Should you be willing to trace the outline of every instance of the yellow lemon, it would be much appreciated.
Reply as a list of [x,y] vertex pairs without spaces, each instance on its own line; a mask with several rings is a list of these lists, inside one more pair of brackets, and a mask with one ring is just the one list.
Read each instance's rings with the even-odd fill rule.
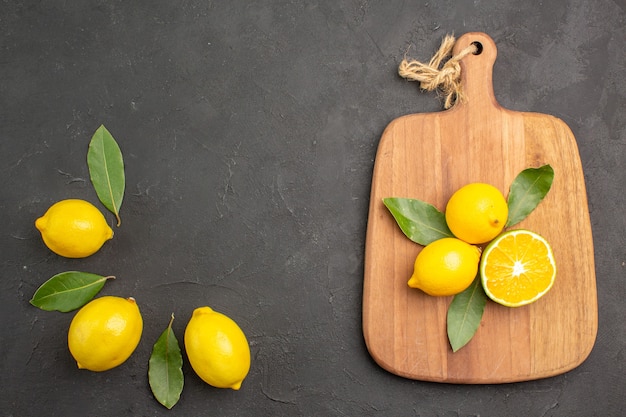
[[184,338],[185,347],[189,361],[193,369],[200,378],[208,384],[218,388],[229,388],[238,390],[249,371],[251,359],[249,346],[245,335],[237,323],[225,315],[215,311],[208,306],[195,309],[185,331]]
[[41,232],[42,238],[47,247],[57,254],[69,258],[83,258],[91,255],[98,251],[106,241],[113,237],[113,231],[109,226],[100,210],[87,201],[76,199],[66,199],[53,204],[42,217],[38,218],[35,223],[36,228]]
[[467,288],[473,281],[477,274],[480,257],[480,249],[456,238],[442,238],[431,243],[424,247],[416,257],[413,274],[408,282],[408,287],[417,288],[432,296],[448,296],[458,294]]
[[94,371],[105,371],[120,365],[128,359],[136,348],[140,340],[143,328],[143,320],[134,298],[124,298],[112,296],[104,296],[93,300],[81,308],[71,322],[68,334],[68,347],[79,368]]
[[503,230],[508,218],[508,205],[501,192],[494,186],[482,183],[471,183],[457,190],[448,201],[445,212],[446,222],[453,234],[460,239],[472,244],[479,244],[488,242],[494,238]]

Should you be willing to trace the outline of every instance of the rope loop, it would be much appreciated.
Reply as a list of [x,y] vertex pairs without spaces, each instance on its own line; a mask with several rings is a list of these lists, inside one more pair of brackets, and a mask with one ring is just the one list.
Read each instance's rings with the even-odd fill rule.
[[439,89],[444,97],[444,108],[448,109],[453,106],[456,102],[462,102],[466,99],[463,93],[461,83],[461,69],[460,62],[466,55],[477,53],[477,47],[473,43],[461,51],[457,55],[451,56],[455,41],[454,35],[446,35],[443,40],[438,50],[427,64],[414,60],[407,60],[406,57],[400,63],[398,70],[400,76],[410,81],[419,81],[421,90],[432,91]]

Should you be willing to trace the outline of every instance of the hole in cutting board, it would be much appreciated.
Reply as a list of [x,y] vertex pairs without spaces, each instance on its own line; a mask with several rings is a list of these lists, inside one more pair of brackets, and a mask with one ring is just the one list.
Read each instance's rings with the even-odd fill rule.
[[472,45],[476,46],[476,51],[472,54],[476,55],[480,55],[481,54],[483,50],[483,46],[480,42],[476,41],[471,43]]

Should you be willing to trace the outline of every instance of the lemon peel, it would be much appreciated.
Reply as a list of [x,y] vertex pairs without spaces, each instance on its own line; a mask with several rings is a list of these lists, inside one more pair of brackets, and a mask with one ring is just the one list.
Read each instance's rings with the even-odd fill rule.
[[470,285],[476,276],[480,259],[480,249],[457,238],[444,238],[435,241],[424,247],[416,257],[413,274],[407,283],[409,287],[419,289],[432,296],[448,296],[460,293]]
[[84,258],[97,252],[105,242],[113,237],[114,233],[101,212],[89,202],[78,199],[66,199],[53,204],[44,215],[35,220],[35,226],[40,232],[45,245],[58,255],[69,258]]
[[446,222],[452,233],[460,239],[471,244],[480,244],[488,242],[501,233],[507,223],[508,213],[508,207],[507,202],[501,192],[495,187],[489,184],[481,183],[471,183],[460,188],[451,196],[447,204],[445,212]]
[[143,327],[143,321],[140,311],[134,298],[125,298],[113,296],[104,296],[93,300],[81,308],[71,322],[68,333],[68,347],[79,368],[99,372],[108,370],[120,365],[128,359],[135,350],[141,338]]
[[195,309],[185,329],[184,340],[185,347],[190,364],[197,375],[206,383],[218,388],[230,388],[234,390],[239,390],[250,369],[250,349],[245,335],[237,323],[227,316],[206,306]]

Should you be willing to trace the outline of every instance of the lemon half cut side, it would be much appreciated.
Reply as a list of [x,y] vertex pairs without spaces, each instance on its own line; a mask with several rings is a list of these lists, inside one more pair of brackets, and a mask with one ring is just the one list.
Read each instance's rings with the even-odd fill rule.
[[517,307],[526,305],[534,302],[545,295],[553,286],[556,276],[556,264],[552,250],[547,240],[538,234],[527,230],[520,229],[505,232],[492,241],[483,252],[480,267],[482,285],[487,295],[495,302],[510,307]]

